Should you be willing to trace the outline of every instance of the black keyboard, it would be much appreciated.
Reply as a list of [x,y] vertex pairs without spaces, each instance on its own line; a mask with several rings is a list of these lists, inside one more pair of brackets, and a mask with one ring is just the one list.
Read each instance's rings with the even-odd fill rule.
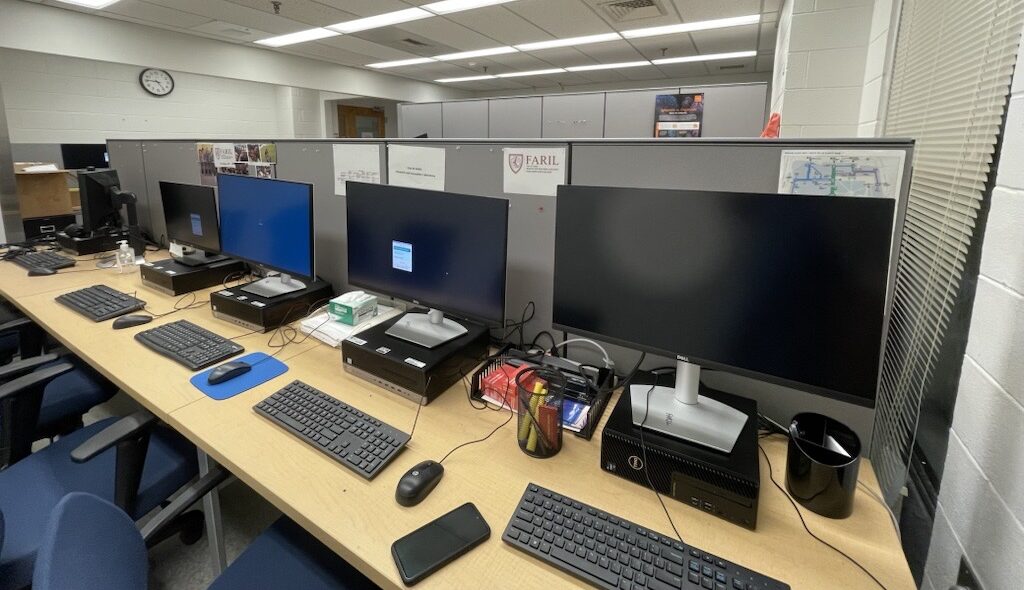
[[200,370],[243,352],[245,347],[185,320],[178,320],[137,333],[135,339],[152,350],[172,359],[194,371]]
[[502,538],[508,544],[555,567],[599,588],[629,590],[776,590],[789,589],[788,585],[690,546],[534,484],[529,484]]
[[74,259],[52,252],[29,252],[10,259],[15,263],[24,268],[29,269],[38,267],[56,270],[67,268],[75,266],[76,262]]
[[143,309],[147,303],[134,297],[103,285],[96,285],[57,296],[56,301],[97,322],[106,320]]
[[307,443],[363,477],[371,480],[394,458],[410,439],[409,435],[323,392],[300,381],[295,381],[254,406],[254,410],[281,425]]

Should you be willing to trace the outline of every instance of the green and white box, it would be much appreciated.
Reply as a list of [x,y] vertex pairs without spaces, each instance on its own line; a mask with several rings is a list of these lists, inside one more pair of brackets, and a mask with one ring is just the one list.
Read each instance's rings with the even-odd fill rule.
[[377,296],[360,291],[353,291],[336,297],[329,302],[328,311],[332,318],[347,325],[356,326],[365,321],[377,316]]

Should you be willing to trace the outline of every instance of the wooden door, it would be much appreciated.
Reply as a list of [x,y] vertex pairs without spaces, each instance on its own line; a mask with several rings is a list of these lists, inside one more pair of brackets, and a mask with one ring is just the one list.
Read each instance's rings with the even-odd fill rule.
[[385,117],[383,111],[370,108],[338,105],[338,116],[340,137],[353,138],[383,138],[385,134]]

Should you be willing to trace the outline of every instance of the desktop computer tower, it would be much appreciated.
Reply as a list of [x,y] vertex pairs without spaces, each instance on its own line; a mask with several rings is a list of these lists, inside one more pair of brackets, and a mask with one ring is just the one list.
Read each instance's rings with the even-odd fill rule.
[[[725,403],[744,412],[748,419],[731,453],[725,454],[644,428],[643,435],[646,457],[641,446],[639,427],[633,424],[628,383],[603,429],[601,445],[601,469],[649,488],[648,478],[658,492],[698,509],[748,529],[756,529],[759,487],[760,482],[757,439],[757,405],[755,401],[700,387],[700,394]],[[639,384],[652,383],[650,375],[637,375],[632,382]],[[672,376],[668,374],[659,385],[670,385]]]
[[332,286],[324,281],[319,280],[308,283],[305,289],[269,298],[249,293],[242,290],[246,285],[224,289],[211,293],[210,299],[213,316],[257,332],[266,332],[280,326],[303,318],[313,310],[313,305],[325,305],[333,295]]
[[140,274],[143,284],[162,293],[175,296],[214,286],[223,285],[225,279],[233,275],[237,276],[244,271],[245,267],[241,261],[230,259],[223,260],[200,266],[188,266],[171,259],[167,259],[151,263],[147,262],[140,267]]
[[[119,248],[118,241],[131,240],[128,230],[113,230],[86,237],[73,237],[62,231],[56,233],[56,242],[62,249],[79,256],[112,251]],[[144,253],[136,247],[136,255],[140,256]]]

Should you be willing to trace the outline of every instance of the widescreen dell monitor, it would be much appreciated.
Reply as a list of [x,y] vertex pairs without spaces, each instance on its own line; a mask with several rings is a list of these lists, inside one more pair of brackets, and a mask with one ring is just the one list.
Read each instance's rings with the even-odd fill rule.
[[348,282],[355,286],[401,298],[429,308],[428,313],[407,313],[387,331],[389,335],[432,349],[464,334],[468,330],[455,319],[443,317],[445,313],[489,326],[500,326],[504,320],[507,254],[508,203],[506,199],[391,186],[349,182],[347,190],[347,220]]
[[243,287],[242,291],[268,298],[304,289],[306,285],[301,281],[314,280],[313,241],[313,189],[312,184],[228,174],[219,174],[217,178],[220,218],[221,253],[279,273]]
[[60,144],[63,166],[66,170],[71,170],[93,168],[105,168],[109,167],[109,157],[106,144]]
[[177,262],[190,266],[198,266],[222,260],[227,257],[217,256],[221,249],[216,196],[214,187],[160,181],[159,185],[168,241],[196,250],[191,254],[177,258]]
[[93,232],[108,228],[121,228],[123,224],[119,212],[120,206],[115,204],[113,190],[121,188],[117,172],[113,170],[104,170],[89,172],[78,172],[79,192],[83,222],[83,229],[87,232]]
[[677,359],[674,388],[634,385],[631,389],[634,423],[728,453],[746,421],[744,413],[698,394],[700,368],[719,369],[867,406],[874,405],[885,324],[885,308],[894,207],[892,199],[758,194],[572,186],[558,187],[553,302],[554,328]]

